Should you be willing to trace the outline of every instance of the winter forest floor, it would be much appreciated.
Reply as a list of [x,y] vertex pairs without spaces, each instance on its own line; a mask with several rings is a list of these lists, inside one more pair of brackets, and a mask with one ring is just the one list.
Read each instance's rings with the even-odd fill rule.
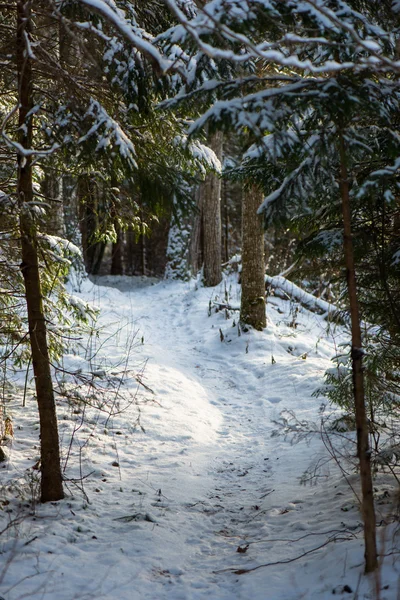
[[[26,410],[21,411],[22,394],[20,387],[10,390],[8,412],[13,417],[14,433],[1,474],[0,510],[0,594],[6,600],[90,600],[286,600],[344,598],[398,600],[400,572],[395,479],[380,475],[376,480],[378,535],[382,560],[380,590],[376,593],[376,577],[364,577],[361,520],[355,495],[358,478],[352,466],[342,460],[347,482],[330,456],[320,434],[321,399],[311,395],[321,384],[336,346],[347,339],[342,330],[317,315],[276,297],[268,299],[266,331],[237,334],[237,312],[214,311],[208,316],[210,299],[224,298],[224,285],[211,290],[190,283],[103,277],[95,284],[85,280],[78,295],[100,307],[100,334],[81,343],[81,353],[65,356],[64,369],[82,373],[79,395],[98,407],[58,400],[58,412],[67,494],[65,501],[47,505],[33,504],[37,486],[38,422],[34,399],[28,393]],[[329,436],[338,452],[355,456],[352,434]],[[228,282],[231,304],[238,305],[238,285]],[[59,385],[72,391],[69,374],[58,375]],[[284,416],[291,428],[284,430]]]

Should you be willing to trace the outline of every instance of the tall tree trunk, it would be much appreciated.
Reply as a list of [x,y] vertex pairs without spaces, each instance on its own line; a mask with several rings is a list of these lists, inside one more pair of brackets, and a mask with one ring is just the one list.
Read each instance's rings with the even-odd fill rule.
[[191,233],[189,252],[189,263],[192,274],[196,275],[200,270],[203,263],[202,245],[202,197],[199,186],[196,190],[196,206],[197,210],[194,216],[193,225]]
[[131,276],[135,274],[134,254],[135,240],[135,234],[132,226],[129,226],[126,234],[125,257],[124,255],[125,269],[126,267],[125,273]]
[[47,165],[46,167],[47,173],[41,184],[41,189],[48,207],[46,210],[46,232],[54,236],[65,237],[64,215],[63,204],[62,183],[62,179],[58,176],[56,172],[51,171]]
[[62,204],[65,217],[64,218],[65,234],[66,238],[74,243],[80,248],[82,244],[81,239],[81,234],[79,224],[79,209],[78,186],[77,180],[74,175],[67,174],[62,175]]
[[81,177],[78,184],[78,192],[80,208],[80,225],[83,254],[86,269],[88,274],[97,275],[101,266],[105,248],[105,243],[96,241],[95,240],[96,233],[99,227],[100,195],[99,185],[93,173],[89,175]]
[[112,247],[111,275],[123,275],[123,233],[118,223],[115,225],[116,233],[117,237],[115,242],[113,242]]
[[[119,221],[119,209],[120,201],[118,197],[112,199],[111,208],[111,216],[116,234],[116,240],[112,243],[111,262],[111,275],[123,275],[123,233]],[[117,181],[113,180],[111,183],[114,188],[117,188]]]
[[[41,502],[55,501],[64,498],[60,463],[58,428],[48,349],[46,323],[43,307],[37,247],[36,227],[30,207],[33,200],[32,171],[31,157],[22,150],[18,155],[18,175],[17,190],[20,208],[20,225],[22,261],[21,270],[24,278],[30,340],[40,423],[41,455]],[[31,1],[17,0],[17,37],[16,41],[19,99],[19,143],[23,149],[31,149],[33,134],[33,115],[26,116],[33,107],[33,96],[32,65],[26,41],[31,29]]]
[[[205,286],[213,286],[219,284],[222,278],[221,266],[221,179],[215,173],[209,173],[204,181],[199,186],[196,192],[196,200],[197,212],[194,218],[189,251],[189,262],[192,273],[196,274],[203,264],[204,269],[203,278]],[[222,155],[223,135],[220,131],[209,138],[209,145],[221,161]]]
[[[219,284],[222,278],[221,263],[221,177],[215,173],[209,173],[206,177],[205,181],[201,185],[202,203],[203,227],[203,254],[204,266],[203,277],[205,286],[210,287]],[[223,135],[220,130],[210,136],[209,143],[210,147],[215,153],[220,160],[222,160],[222,151]]]
[[[203,246],[204,271],[203,276],[205,286],[215,286],[222,280],[221,261],[221,177],[214,173],[208,173],[204,182],[200,186],[202,214]],[[222,132],[215,132],[209,139],[209,145],[221,161],[222,157],[223,136]]]
[[263,217],[256,213],[263,200],[262,190],[257,186],[253,185],[243,191],[242,220],[242,266],[241,279],[242,293],[241,298],[240,321],[243,326],[249,325],[256,329],[261,330],[266,327],[265,292],[265,270]]
[[364,527],[365,551],[365,569],[366,573],[373,571],[377,568],[376,527],[371,469],[368,425],[365,406],[363,369],[362,364],[362,341],[358,301],[356,281],[356,275],[352,237],[350,200],[346,150],[343,133],[341,130],[339,140],[340,162],[340,187],[342,206],[344,233],[344,252],[350,309],[352,342],[351,353],[352,360],[354,401],[357,432],[357,448],[359,461],[362,493],[362,508]]
[[147,248],[145,230],[144,219],[143,210],[141,213],[142,226],[141,224],[140,248],[141,250],[141,274],[146,277],[147,271]]
[[226,184],[226,180],[222,182],[222,198],[221,215],[223,223],[223,245],[222,243],[223,251],[223,262],[229,262],[229,213],[230,191],[230,187]]

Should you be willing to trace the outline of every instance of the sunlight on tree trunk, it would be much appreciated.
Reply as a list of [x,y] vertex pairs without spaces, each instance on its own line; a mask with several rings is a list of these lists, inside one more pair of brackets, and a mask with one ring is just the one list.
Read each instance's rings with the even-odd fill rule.
[[242,289],[240,316],[240,321],[243,326],[249,325],[260,331],[266,327],[265,292],[265,273],[263,217],[256,213],[263,200],[263,192],[257,185],[251,185],[243,191],[242,226],[242,271],[241,275]]
[[[64,497],[60,465],[59,444],[56,411],[48,350],[46,322],[43,308],[38,256],[36,228],[33,211],[32,159],[21,150],[18,155],[18,187],[17,191],[20,205],[20,224],[22,260],[21,269],[24,279],[33,367],[40,422],[41,458],[41,502],[60,500]],[[31,60],[26,41],[29,35],[31,25],[30,2],[18,1],[17,6],[17,59],[19,94],[19,142],[23,149],[30,149],[32,144],[33,124],[33,115],[27,114],[33,109],[32,92],[33,88]]]
[[354,403],[357,433],[357,450],[359,461],[362,492],[362,509],[364,525],[365,551],[365,572],[373,572],[377,567],[376,526],[371,468],[368,425],[365,408],[364,381],[362,363],[362,340],[356,281],[356,276],[352,237],[350,199],[346,152],[343,131],[340,131],[339,145],[340,155],[340,186],[342,205],[344,233],[344,250],[350,310],[352,343],[351,353],[352,359]]
[[[220,206],[221,190],[221,177],[215,173],[209,173],[200,187],[202,216],[203,242],[204,276],[204,285],[211,287],[219,284],[222,278],[221,265],[221,210]],[[222,132],[215,132],[209,139],[209,145],[214,151],[218,158],[222,160],[222,154],[223,136]]]

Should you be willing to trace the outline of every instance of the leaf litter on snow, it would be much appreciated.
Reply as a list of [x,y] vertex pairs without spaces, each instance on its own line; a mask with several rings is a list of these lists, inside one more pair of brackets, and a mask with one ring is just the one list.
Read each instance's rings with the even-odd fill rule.
[[[192,283],[162,282],[140,278],[105,278],[83,282],[80,297],[100,308],[99,333],[86,339],[79,352],[64,357],[65,376],[57,378],[59,423],[67,496],[64,501],[47,505],[37,505],[38,419],[34,399],[29,397],[23,412],[17,390],[8,406],[16,428],[2,470],[0,548],[4,559],[0,593],[8,600],[21,598],[69,600],[86,598],[130,600],[203,600],[249,600],[320,600],[332,597],[374,598],[374,580],[363,577],[362,523],[357,501],[358,477],[350,462],[343,463],[345,478],[332,459],[327,434],[321,434],[321,421],[332,409],[320,410],[320,402],[311,395],[320,383],[338,344],[346,337],[343,330],[297,304],[274,297],[267,307],[268,325],[265,331],[238,334],[237,311],[219,307],[226,302],[222,286],[209,290]],[[397,526],[392,519],[395,483],[382,477],[375,481],[381,552],[386,555],[381,571],[381,600],[397,599],[398,567],[396,549]],[[354,455],[354,435],[343,435],[339,450]],[[230,306],[239,303],[239,288],[232,280]],[[79,393],[81,402],[71,400]]]

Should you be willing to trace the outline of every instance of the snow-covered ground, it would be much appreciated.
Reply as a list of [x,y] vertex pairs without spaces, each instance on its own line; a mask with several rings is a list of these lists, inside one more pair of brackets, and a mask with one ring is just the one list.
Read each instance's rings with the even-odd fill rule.
[[[380,478],[376,482],[378,533],[382,556],[381,581],[363,576],[363,549],[360,513],[350,483],[357,493],[358,477],[347,464],[347,482],[327,452],[319,431],[321,398],[312,397],[344,333],[318,315],[272,296],[267,304],[268,326],[264,332],[237,333],[237,312],[209,311],[210,300],[226,298],[223,285],[210,291],[192,282],[156,282],[139,278],[101,278],[97,284],[85,281],[79,296],[100,307],[100,334],[81,342],[81,355],[66,355],[64,367],[96,382],[97,391],[89,384],[76,391],[98,409],[59,399],[58,410],[67,495],[65,501],[44,505],[31,503],[37,489],[38,421],[34,400],[28,395],[26,410],[20,409],[21,394],[12,391],[7,409],[14,422],[14,437],[0,475],[0,532],[13,522],[0,536],[0,594],[7,600],[27,598],[34,600],[164,600],[322,600],[330,597],[391,600],[399,598],[396,506],[395,480]],[[238,304],[238,286],[232,281],[227,284],[231,304]],[[282,415],[291,421],[292,434],[282,428]],[[69,374],[59,378],[61,387],[69,387]],[[303,431],[316,429],[302,441]],[[102,392],[107,384],[114,386],[112,392]]]

